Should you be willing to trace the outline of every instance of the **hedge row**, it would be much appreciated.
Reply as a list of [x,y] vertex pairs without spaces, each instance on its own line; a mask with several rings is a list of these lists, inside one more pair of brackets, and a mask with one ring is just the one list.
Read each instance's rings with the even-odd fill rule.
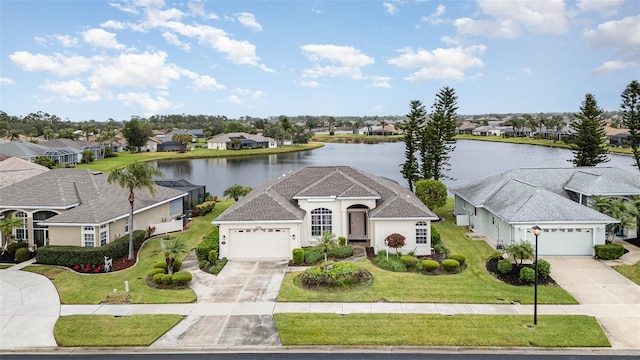
[[216,228],[204,237],[204,238],[196,248],[196,255],[199,261],[208,260],[209,254],[211,250],[215,250],[219,252],[219,231],[217,227]]
[[[104,263],[104,257],[118,259],[128,255],[129,247],[129,235],[127,234],[101,247],[60,246],[51,245],[38,248],[36,259],[38,263],[45,264],[65,266],[69,267],[78,264],[99,264]],[[145,230],[136,230],[133,234],[134,249],[139,249],[146,238]]]
[[603,260],[611,260],[620,258],[624,253],[624,247],[619,244],[608,244],[604,245],[595,245],[595,249],[596,257]]

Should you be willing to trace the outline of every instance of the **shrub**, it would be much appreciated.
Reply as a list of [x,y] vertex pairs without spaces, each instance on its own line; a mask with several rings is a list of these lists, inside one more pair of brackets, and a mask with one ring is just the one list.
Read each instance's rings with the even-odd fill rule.
[[162,279],[165,274],[164,273],[160,274],[160,273],[152,276],[152,278],[153,282],[157,284],[161,284],[162,283]]
[[153,278],[156,274],[165,274],[165,270],[161,268],[153,268],[150,273],[149,275]]
[[218,260],[218,250],[214,249],[213,249],[209,251],[208,256],[207,258],[209,262],[214,263]]
[[227,258],[223,258],[218,261],[217,261],[215,265],[209,268],[209,273],[215,275],[219,274],[222,269],[227,262]]
[[182,286],[188,284],[192,279],[192,274],[188,271],[179,271],[174,273],[171,277],[171,283],[178,286]]
[[205,236],[203,240],[196,248],[196,255],[199,261],[206,260],[208,259],[208,255],[210,250],[219,250],[219,232],[218,227],[214,230]]
[[427,259],[422,261],[422,267],[423,271],[430,272],[434,271],[438,269],[439,269],[440,265],[437,261]]
[[172,275],[166,274],[164,275],[162,275],[161,280],[162,284],[167,285],[171,285]]
[[340,236],[339,238],[338,236],[338,241],[340,246],[345,246],[346,244],[346,239],[347,241],[346,237],[342,236]]
[[179,271],[182,266],[183,262],[181,259],[176,258],[175,260],[174,258],[174,264],[173,262],[174,267],[173,269],[174,273],[178,271]]
[[447,187],[441,182],[437,180],[429,179],[424,179],[416,182],[415,185],[415,194],[429,209],[433,210],[437,208],[442,207],[446,204],[447,198]]
[[383,269],[395,272],[405,272],[407,271],[406,267],[397,257],[393,256],[387,260],[386,255],[381,252],[373,259],[374,264],[379,267]]
[[28,245],[27,241],[19,241],[21,242],[16,242],[8,245],[7,248],[7,250],[8,254],[13,255],[16,253],[17,249],[22,248],[26,248],[29,246]]
[[295,248],[297,249],[293,249],[292,253],[293,257],[293,261],[291,262],[296,265],[301,264],[304,262],[305,254],[305,250],[301,248]]
[[442,264],[444,271],[449,272],[454,272],[458,271],[460,267],[460,263],[456,260],[452,259],[446,259],[442,261]]
[[437,230],[437,229],[432,226],[431,225],[430,231],[431,229],[431,243],[433,248],[436,244],[441,244],[441,236]]
[[165,261],[160,261],[155,263],[154,262],[153,268],[160,268],[164,270],[165,272],[165,274],[168,267]]
[[520,271],[519,278],[521,281],[531,283],[535,282],[535,270],[529,267],[523,267]]
[[350,245],[346,245],[344,246],[337,246],[331,249],[327,252],[327,256],[331,258],[343,259],[349,257],[353,254],[353,247]]
[[450,259],[453,259],[459,262],[460,264],[460,266],[463,266],[465,264],[466,258],[464,255],[454,254],[449,256]]
[[216,202],[214,201],[206,201],[194,207],[192,214],[199,216],[203,216],[210,212],[214,210]]
[[620,258],[624,253],[624,249],[622,245],[618,244],[607,244],[605,245],[595,245],[595,249],[596,257],[603,260],[611,260]]
[[512,271],[512,265],[510,261],[506,259],[501,259],[503,260],[499,260],[497,265],[498,271],[502,274],[506,274]]
[[211,261],[210,263],[207,259],[199,261],[199,268],[206,271],[208,269],[212,266]]
[[498,250],[494,251],[493,251],[489,257],[489,259],[499,260],[503,259],[503,252]]
[[[37,261],[42,264],[57,265],[70,267],[76,264],[84,264],[88,263],[95,264],[100,264],[104,263],[104,257],[118,259],[128,255],[129,245],[129,235],[127,234],[101,247],[60,246],[51,245],[38,248],[37,255]],[[133,241],[134,249],[139,249],[145,240],[146,230],[137,230],[133,232]]]
[[356,264],[343,262],[339,263],[328,262],[326,266],[322,265],[313,267],[304,271],[304,272],[298,276],[302,284],[309,287],[316,287],[320,286],[325,287],[339,287],[356,285],[366,281],[367,277],[365,272]]
[[324,254],[322,250],[320,248],[316,247],[309,247],[304,249],[304,257],[305,261],[303,261],[307,264],[313,264],[317,263],[324,258]]
[[15,253],[15,261],[18,263],[28,260],[29,260],[30,256],[30,253],[28,249],[24,247],[20,247],[22,248],[18,248]]
[[449,250],[441,243],[439,243],[433,246],[434,250],[444,256],[447,256],[449,252]]
[[[551,266],[546,260],[542,259],[538,259],[538,275],[546,279],[550,274],[551,272]],[[532,266],[535,272],[535,263],[536,265],[535,261]]]
[[398,249],[404,246],[405,244],[405,240],[406,238],[402,235],[397,233],[393,233],[391,234],[385,238],[385,244],[391,248],[397,249],[396,250],[396,254],[398,253]]
[[400,257],[400,261],[407,267],[412,267],[417,265],[418,260],[416,257],[407,255],[403,255]]

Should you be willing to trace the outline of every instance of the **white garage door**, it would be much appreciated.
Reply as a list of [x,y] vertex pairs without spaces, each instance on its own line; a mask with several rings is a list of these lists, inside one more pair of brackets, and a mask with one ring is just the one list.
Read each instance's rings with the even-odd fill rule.
[[291,258],[289,242],[289,229],[230,229],[230,258]]
[[[538,251],[540,256],[549,255],[593,255],[594,251],[593,246],[593,236],[592,229],[551,229],[543,232],[539,237]],[[531,239],[532,244],[535,245],[535,239]]]

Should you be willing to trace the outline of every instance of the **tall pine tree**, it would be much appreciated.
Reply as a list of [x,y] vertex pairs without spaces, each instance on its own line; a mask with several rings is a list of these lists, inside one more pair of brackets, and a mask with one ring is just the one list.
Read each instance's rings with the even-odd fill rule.
[[640,170],[640,84],[637,80],[633,80],[625,89],[621,94],[622,100],[621,106],[622,116],[622,121],[624,126],[629,129],[629,135],[626,142],[630,145],[636,163],[636,167]]
[[602,109],[598,108],[594,95],[586,93],[585,100],[581,103],[580,112],[575,114],[578,119],[570,124],[571,129],[575,132],[574,144],[572,146],[572,150],[574,157],[572,161],[575,166],[594,166],[609,161],[607,154],[608,149],[605,130],[604,129],[605,123]]
[[457,97],[453,88],[446,86],[436,95],[436,99],[432,107],[433,111],[430,115],[423,132],[421,150],[423,147],[426,151],[421,151],[422,161],[422,178],[438,180],[445,178],[444,172],[449,170],[449,162],[450,154],[455,148],[455,140],[457,120]]
[[405,161],[402,165],[402,169],[401,172],[404,178],[408,180],[409,189],[413,192],[414,183],[420,179],[419,168],[415,154],[418,148],[418,135],[425,122],[426,112],[424,105],[418,100],[413,100],[410,104],[410,111],[407,115],[407,120],[404,125]]

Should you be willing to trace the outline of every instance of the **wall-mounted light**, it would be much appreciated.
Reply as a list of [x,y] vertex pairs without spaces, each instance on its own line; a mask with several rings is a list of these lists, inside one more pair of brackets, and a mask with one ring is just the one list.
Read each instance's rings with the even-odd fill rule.
[[292,240],[295,241],[295,234],[292,234]]
[[223,235],[222,238],[222,244],[225,245],[226,243],[226,235]]

